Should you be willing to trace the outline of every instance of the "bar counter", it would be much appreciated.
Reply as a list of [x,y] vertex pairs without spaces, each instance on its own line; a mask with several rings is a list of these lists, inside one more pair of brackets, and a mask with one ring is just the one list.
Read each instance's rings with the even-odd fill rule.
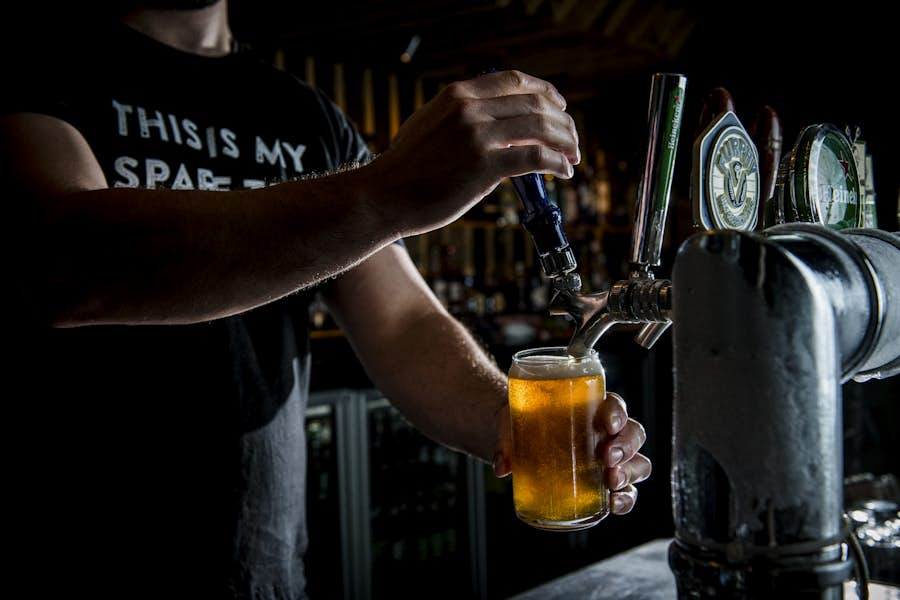
[[668,547],[672,540],[668,538],[654,540],[559,578],[553,580],[511,598],[511,600],[543,600],[585,598],[596,600],[675,600],[677,596],[675,579],[668,565]]
[[[676,582],[668,564],[668,549],[672,538],[654,540],[589,566],[553,580],[510,598],[509,600],[570,600],[574,598],[596,600],[677,600]],[[900,600],[900,587],[877,582],[869,582],[869,600]],[[845,581],[843,597],[848,600],[858,598],[855,581]]]

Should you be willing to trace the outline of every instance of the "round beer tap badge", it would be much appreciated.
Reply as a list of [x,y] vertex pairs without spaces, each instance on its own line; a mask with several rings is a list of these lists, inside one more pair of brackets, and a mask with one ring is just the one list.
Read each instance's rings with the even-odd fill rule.
[[859,192],[859,180],[855,162],[849,142],[841,131],[828,123],[810,128],[806,136],[800,136],[807,144],[804,164],[806,168],[808,201],[797,203],[802,217],[809,222],[818,222],[835,229],[851,228],[860,226],[861,210]]
[[860,182],[851,144],[847,136],[833,125],[825,123],[807,126],[803,129],[790,153],[783,158],[776,184],[776,197],[783,216],[781,222],[803,222],[818,223],[837,230],[864,226],[864,214],[860,192]]
[[760,188],[758,154],[754,144],[734,113],[728,110],[715,120],[695,142],[692,186],[695,221],[707,229],[753,230],[757,223]]

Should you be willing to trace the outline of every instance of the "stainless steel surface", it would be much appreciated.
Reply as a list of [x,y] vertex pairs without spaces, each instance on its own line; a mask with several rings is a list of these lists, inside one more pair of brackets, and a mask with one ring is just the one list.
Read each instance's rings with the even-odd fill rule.
[[635,227],[632,233],[631,275],[629,279],[617,282],[606,292],[583,294],[574,289],[559,289],[551,303],[552,314],[569,314],[576,322],[576,330],[569,345],[569,354],[575,357],[586,357],[602,335],[611,327],[619,323],[648,324],[636,336],[637,343],[649,349],[668,327],[671,303],[670,282],[666,280],[655,280],[652,268],[659,265],[681,122],[687,78],[679,74],[657,73],[652,77],[648,119],[647,152],[636,205]]
[[[900,257],[900,235],[876,229],[852,229],[844,232],[853,242],[863,250],[874,275],[874,288],[880,296],[879,301],[883,307],[900,305],[900,279],[890,274],[896,273],[898,261]],[[867,359],[852,376],[855,381],[862,382],[872,379],[882,379],[900,374],[900,358],[897,345],[881,341],[900,340],[900,322],[896,313],[883,309],[884,313],[877,340],[872,340],[873,348]]]
[[[560,285],[571,285],[576,290],[581,288],[580,276],[577,282],[567,275],[578,266],[573,252],[570,246],[559,249],[554,249],[547,253],[539,257],[542,269],[546,276],[554,279],[554,284],[556,280],[560,280]],[[575,277],[579,277],[576,273]]]
[[667,565],[666,558],[670,539],[658,539],[644,544],[514,596],[509,600],[568,600],[586,598],[598,600],[673,600],[677,598],[674,578]]
[[820,225],[798,223],[773,227],[766,231],[766,237],[797,257],[816,274],[816,280],[828,296],[834,315],[842,367],[841,384],[853,378],[859,381],[890,376],[900,371],[900,343],[900,324],[897,311],[891,312],[887,307],[900,305],[900,282],[895,275],[897,262],[900,258],[900,236],[879,230],[863,229],[845,230],[839,233]]
[[554,298],[550,308],[552,314],[568,314],[576,321],[576,330],[568,346],[569,354],[574,357],[586,357],[603,334],[616,324],[649,324],[655,327],[642,329],[635,338],[638,343],[648,348],[661,336],[671,319],[671,282],[667,280],[658,280],[647,278],[635,278],[616,282],[609,291],[589,294],[558,293]]
[[676,539],[689,558],[686,578],[701,572],[703,559],[717,567],[709,571],[734,598],[751,597],[777,578],[787,591],[804,575],[818,577],[825,597],[838,597],[841,573],[851,568],[841,556],[840,540],[844,539],[841,383],[872,364],[895,360],[900,352],[900,339],[886,335],[900,317],[900,301],[884,290],[898,289],[900,271],[886,267],[900,261],[896,236],[866,236],[862,245],[853,234],[834,232],[820,225],[795,225],[772,228],[764,235],[746,232],[720,231],[696,234],[681,246],[673,273],[673,328],[675,388],[672,481]]
[[[675,369],[673,496],[676,525],[679,533],[712,546],[736,543],[736,548],[836,534],[840,527],[842,480],[840,465],[839,369],[834,319],[825,294],[811,286],[791,255],[773,243],[733,232],[715,232],[692,237],[682,248],[675,265],[675,323],[673,328]],[[775,513],[788,517],[793,518],[775,522]],[[813,416],[810,432],[803,429]],[[781,531],[781,526],[798,531]]]
[[668,329],[671,324],[670,320],[668,322],[646,323],[634,338],[637,344],[646,349],[651,348]]
[[[568,600],[586,598],[597,600],[674,600],[678,597],[674,578],[668,568],[667,555],[671,539],[657,539],[646,543],[513,596],[508,600]],[[900,600],[900,587],[878,583],[869,583],[869,600]],[[843,597],[848,600],[859,597],[855,581],[847,581],[843,586]]]

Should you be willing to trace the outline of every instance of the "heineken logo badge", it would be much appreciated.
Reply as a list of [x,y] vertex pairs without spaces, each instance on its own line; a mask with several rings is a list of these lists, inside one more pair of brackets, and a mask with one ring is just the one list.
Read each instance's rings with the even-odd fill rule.
[[798,136],[797,141],[789,153],[782,160],[776,185],[777,214],[774,222],[804,222],[817,223],[838,230],[864,226],[865,215],[861,197],[861,186],[852,144],[848,137],[834,125],[827,123],[806,126]]
[[707,229],[753,230],[757,224],[760,187],[760,180],[757,148],[733,111],[727,111],[713,121],[695,141],[691,191],[695,224]]
[[803,190],[809,198],[798,198],[797,203],[804,220],[820,223],[835,229],[853,228],[861,225],[860,219],[862,212],[860,204],[859,179],[849,139],[837,128],[827,123],[810,128],[808,151],[801,166],[805,171],[807,183]]

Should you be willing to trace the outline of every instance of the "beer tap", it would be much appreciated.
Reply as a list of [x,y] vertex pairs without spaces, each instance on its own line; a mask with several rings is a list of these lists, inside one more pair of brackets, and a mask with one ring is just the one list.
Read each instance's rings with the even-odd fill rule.
[[[698,231],[681,244],[673,265],[673,447],[671,476],[675,538],[670,546],[669,563],[676,578],[679,599],[718,597],[746,599],[770,596],[824,600],[843,598],[843,583],[855,574],[861,598],[867,597],[864,555],[843,513],[842,384],[900,375],[900,277],[895,266],[900,257],[900,236],[879,230],[860,228],[859,185],[850,143],[842,132],[828,123],[806,127],[780,164],[781,127],[776,112],[764,106],[748,135],[731,107],[710,119],[695,142],[691,192]],[[731,173],[740,175],[744,185],[721,185],[721,179]],[[765,231],[757,230],[760,198],[765,200]],[[719,89],[712,100],[724,98]]]
[[681,74],[658,73],[653,76],[648,114],[649,131],[645,162],[639,189],[632,243],[629,278],[617,282],[606,292],[582,293],[580,277],[574,272],[575,262],[544,259],[537,234],[529,228],[537,246],[545,274],[552,278],[555,293],[550,306],[551,314],[572,316],[577,327],[567,349],[572,357],[587,357],[601,336],[616,324],[644,324],[635,339],[643,347],[650,348],[671,324],[671,282],[666,279],[656,279],[652,269],[659,266],[684,102],[686,78]]
[[764,105],[757,113],[750,127],[750,135],[756,145],[759,156],[760,180],[760,191],[757,223],[759,231],[765,228],[767,222],[772,223],[776,222],[776,215],[766,215],[766,210],[776,210],[771,200],[775,195],[775,188],[778,166],[781,160],[783,137],[781,122],[778,114],[772,106]]
[[524,207],[523,225],[532,237],[544,274],[554,282],[555,289],[573,293],[581,289],[581,278],[574,271],[578,265],[562,227],[562,215],[560,209],[550,201],[541,174],[532,173],[527,175],[512,177],[511,182]]

